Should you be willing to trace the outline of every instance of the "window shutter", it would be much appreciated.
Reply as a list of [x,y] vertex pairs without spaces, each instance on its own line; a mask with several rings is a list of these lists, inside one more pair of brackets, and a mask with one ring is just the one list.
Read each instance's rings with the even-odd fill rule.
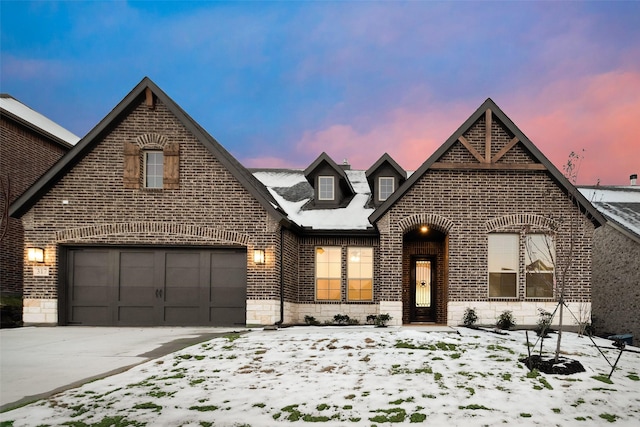
[[124,173],[123,178],[124,188],[132,189],[136,189],[140,187],[140,149],[138,145],[134,143],[126,142],[124,144]]
[[163,187],[166,189],[179,189],[179,143],[170,143],[165,145],[163,152],[164,156],[164,166]]

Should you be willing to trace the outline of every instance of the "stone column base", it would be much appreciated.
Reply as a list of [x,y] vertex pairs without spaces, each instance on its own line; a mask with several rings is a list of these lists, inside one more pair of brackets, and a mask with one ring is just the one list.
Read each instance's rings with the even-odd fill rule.
[[57,325],[58,319],[58,304],[57,299],[23,299],[23,322],[25,325],[36,324],[44,324]]

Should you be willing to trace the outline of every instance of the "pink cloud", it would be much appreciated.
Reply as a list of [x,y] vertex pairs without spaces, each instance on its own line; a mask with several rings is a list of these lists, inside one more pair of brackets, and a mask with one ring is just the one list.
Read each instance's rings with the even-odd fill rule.
[[504,106],[505,111],[547,157],[561,170],[571,152],[584,152],[584,158],[578,178],[578,184],[594,184],[599,181],[605,185],[623,185],[628,183],[629,175],[640,171],[640,144],[637,140],[640,132],[640,72],[612,72],[571,80],[560,80],[549,85],[537,94],[522,94],[510,103],[515,105],[511,111]]
[[347,159],[354,168],[367,170],[383,153],[388,153],[405,169],[414,170],[427,159],[466,118],[464,114],[470,114],[473,110],[473,106],[451,104],[447,105],[431,105],[416,111],[400,108],[388,112],[383,119],[370,126],[365,131],[357,131],[353,126],[346,124],[336,124],[318,131],[307,131],[296,146],[296,150],[305,157],[316,158],[322,151],[327,152],[337,163]]
[[[534,85],[503,100],[493,98],[514,122],[552,162],[561,171],[571,151],[585,154],[578,177],[578,184],[595,184],[599,180],[602,185],[623,185],[627,183],[629,175],[640,171],[640,145],[637,140],[640,129],[640,72],[613,72],[580,78],[554,81],[539,91]],[[325,150],[337,163],[346,158],[355,168],[366,169],[384,153],[388,153],[405,169],[415,169],[431,155],[485,99],[477,99],[467,103],[440,103],[417,105],[412,109],[398,108],[390,111],[379,120],[361,130],[347,123],[335,124],[316,131],[307,131],[295,147],[301,158],[313,159]]]

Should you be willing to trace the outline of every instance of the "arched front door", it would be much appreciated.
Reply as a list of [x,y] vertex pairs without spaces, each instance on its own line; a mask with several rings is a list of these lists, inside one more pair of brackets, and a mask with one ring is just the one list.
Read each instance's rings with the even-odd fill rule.
[[437,287],[435,257],[416,256],[411,258],[410,291],[411,299],[410,318],[410,322],[436,322],[436,307]]

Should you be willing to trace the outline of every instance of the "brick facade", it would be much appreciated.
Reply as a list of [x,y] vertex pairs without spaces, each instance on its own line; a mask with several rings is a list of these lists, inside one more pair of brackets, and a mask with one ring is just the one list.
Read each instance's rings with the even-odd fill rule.
[[[521,240],[517,298],[488,298],[488,233],[548,233],[555,238],[557,255],[556,276],[562,276],[567,265],[565,299],[573,304],[591,302],[591,248],[594,226],[589,217],[578,210],[555,173],[542,165],[538,155],[517,142],[512,126],[493,119],[489,136],[484,115],[470,124],[459,140],[438,151],[438,163],[417,172],[372,214],[374,228],[341,231],[304,229],[283,219],[260,194],[269,194],[265,187],[253,192],[245,170],[233,160],[218,158],[199,138],[197,124],[188,125],[169,99],[164,105],[160,98],[149,108],[149,93],[140,92],[115,116],[92,137],[91,148],[22,215],[26,246],[44,247],[49,276],[34,276],[30,265],[24,266],[24,294],[34,318],[52,322],[52,306],[60,297],[60,256],[69,245],[113,245],[239,247],[247,249],[246,324],[299,323],[309,314],[322,321],[331,319],[336,314],[347,314],[363,323],[369,314],[390,313],[393,317],[392,325],[410,322],[409,301],[411,260],[416,256],[430,256],[436,268],[436,322],[459,324],[459,312],[464,306],[483,305],[483,323],[494,323],[490,317],[501,308],[519,310],[520,324],[538,315],[534,308],[554,306],[560,294],[548,299],[525,298],[524,246]],[[130,157],[139,150],[151,147],[163,150],[170,144],[179,166],[164,189],[147,189],[135,180],[142,160]],[[347,251],[348,247],[371,247],[374,253],[373,300],[353,302],[347,300]],[[340,301],[317,301],[315,297],[315,247],[338,245],[341,249],[341,295]],[[265,264],[253,262],[253,249],[265,250]],[[477,165],[480,154],[496,156],[496,162]],[[424,225],[433,230],[432,237],[422,237],[415,231]],[[483,145],[490,140],[490,150]]]
[[[10,177],[10,193],[9,203],[11,204],[60,158],[68,151],[69,147],[64,146],[45,137],[40,133],[26,127],[3,115],[0,119],[0,177],[6,185]],[[23,291],[24,232],[21,220],[14,218],[9,218],[6,236],[0,242],[0,290],[3,295],[21,295]],[[4,211],[5,196],[0,194],[0,212]]]
[[640,244],[609,224],[596,230],[595,235],[593,253],[593,323],[597,334],[633,334],[636,347],[640,336],[640,271],[637,266],[640,258]]
[[[25,245],[45,247],[45,264],[51,271],[48,277],[33,277],[30,264],[24,267],[24,297],[28,300],[49,300],[58,298],[58,257],[62,245],[103,245],[230,246],[247,248],[247,299],[279,300],[279,240],[280,226],[205,146],[158,100],[153,109],[147,108],[142,95],[133,104],[129,113],[104,131],[93,148],[23,216],[25,231]],[[180,147],[179,166],[180,170],[179,189],[128,189],[123,184],[124,144],[151,133],[160,135]],[[265,265],[256,265],[251,257],[254,248],[265,249]]]
[[[438,321],[453,320],[446,314],[448,302],[468,302],[470,308],[474,302],[498,302],[507,310],[521,302],[549,301],[525,297],[524,247],[521,238],[520,266],[517,297],[513,299],[497,299],[488,297],[488,232],[545,233],[555,236],[557,258],[556,275],[558,279],[567,265],[565,299],[571,302],[591,302],[591,249],[594,226],[587,216],[583,215],[545,170],[473,170],[451,168],[451,170],[428,170],[379,221],[380,239],[381,287],[380,294],[390,301],[401,301],[407,305],[408,273],[408,260],[413,253],[437,254],[439,258],[447,258],[446,269],[438,279],[438,285],[446,289],[446,298],[438,305]],[[446,253],[442,254],[445,243],[438,245],[426,244],[418,251],[419,244],[403,245],[403,236],[413,228],[410,219],[421,215],[425,219],[423,224],[442,230],[447,223]],[[442,162],[465,164],[474,161],[473,156],[460,143],[456,143],[440,158]],[[468,141],[479,151],[484,152],[484,120],[480,119],[465,134]],[[533,163],[531,154],[517,145],[499,160],[519,164]],[[492,150],[496,152],[514,136],[494,121]],[[556,290],[553,301],[557,301],[560,292]],[[491,323],[496,319],[481,319],[482,322]],[[405,309],[403,316],[405,320],[409,316]],[[457,324],[462,319],[453,319]]]

